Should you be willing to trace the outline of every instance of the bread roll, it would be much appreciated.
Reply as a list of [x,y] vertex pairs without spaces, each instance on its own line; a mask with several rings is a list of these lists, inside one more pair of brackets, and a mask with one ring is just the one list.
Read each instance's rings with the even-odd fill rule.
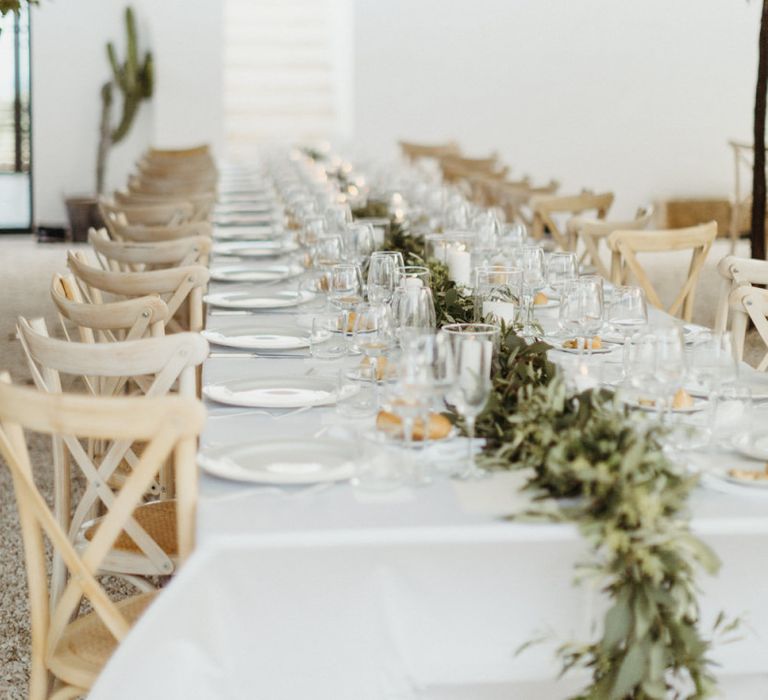
[[[438,440],[446,438],[451,433],[452,427],[451,423],[443,414],[433,413],[429,415],[428,440]],[[381,410],[378,415],[376,423],[377,429],[399,437],[403,437],[402,425],[402,421],[400,417],[390,412]],[[422,418],[414,421],[413,434],[414,441],[420,441],[424,440],[424,427]]]

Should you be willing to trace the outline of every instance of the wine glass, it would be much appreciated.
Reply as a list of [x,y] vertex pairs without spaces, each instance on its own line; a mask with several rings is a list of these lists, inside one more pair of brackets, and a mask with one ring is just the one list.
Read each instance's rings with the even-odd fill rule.
[[385,375],[384,369],[379,362],[381,357],[386,357],[395,347],[397,342],[394,321],[391,309],[388,305],[380,303],[364,303],[357,306],[353,328],[353,337],[354,347],[369,359],[375,370],[375,377],[377,381],[383,380]]
[[397,285],[398,272],[400,268],[399,261],[403,259],[399,253],[395,254],[378,251],[371,256],[368,269],[367,284],[367,292],[369,301],[373,303],[390,303]]
[[450,338],[456,375],[455,381],[447,388],[446,399],[464,419],[467,427],[467,466],[460,478],[471,479],[486,476],[486,471],[477,467],[474,457],[473,445],[476,418],[483,410],[490,396],[492,387],[491,376],[491,368],[494,351],[498,344],[500,331],[498,325],[470,323],[468,324],[450,324],[443,327],[443,331]]
[[343,260],[343,244],[341,236],[335,235],[328,235],[320,238],[315,245],[312,257],[313,265],[318,268],[329,268],[339,263]]
[[350,206],[343,204],[336,204],[326,208],[324,215],[329,232],[341,234],[347,225],[353,222]]
[[577,287],[580,299],[581,316],[580,323],[581,332],[588,354],[591,355],[594,336],[602,329],[604,319],[603,279],[595,275],[588,275],[579,278]]
[[345,227],[343,236],[345,259],[349,262],[353,262],[363,266],[375,249],[375,233],[372,225],[365,223],[354,223]]
[[432,332],[436,325],[436,314],[431,289],[415,284],[421,280],[406,280],[404,287],[399,288],[396,297],[396,304],[397,320],[401,342],[407,342],[411,336]]
[[522,278],[523,324],[522,335],[529,338],[535,336],[533,325],[533,303],[535,294],[542,290],[546,283],[544,254],[542,248],[535,246],[523,246],[518,257]]
[[499,238],[499,245],[503,254],[508,254],[513,251],[520,249],[525,245],[527,238],[527,231],[525,225],[520,222],[514,222],[502,226],[501,232]]
[[614,289],[612,302],[608,308],[608,320],[623,338],[623,363],[622,378],[628,377],[630,358],[630,345],[632,336],[639,330],[647,325],[648,320],[646,299],[644,291],[640,287],[626,286],[619,286]]
[[565,283],[578,277],[577,264],[577,258],[575,253],[567,252],[552,252],[547,262],[547,283],[560,297]]
[[350,321],[352,312],[363,301],[363,293],[362,274],[358,265],[351,263],[341,263],[333,266],[330,271],[329,290],[328,298],[331,304],[344,312],[344,331],[345,335],[351,334],[352,329]]
[[630,365],[630,384],[636,391],[641,402],[650,395],[653,399],[652,403],[660,420],[664,417],[666,409],[671,407],[674,393],[681,388],[685,370],[685,358],[683,337],[679,326],[673,325],[659,326],[643,334],[637,339]]

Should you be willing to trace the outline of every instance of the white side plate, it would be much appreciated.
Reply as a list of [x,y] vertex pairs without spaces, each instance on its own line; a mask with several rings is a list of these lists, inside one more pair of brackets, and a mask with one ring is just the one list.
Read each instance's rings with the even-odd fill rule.
[[309,346],[309,333],[290,327],[275,326],[254,328],[253,324],[236,326],[218,330],[205,330],[201,333],[209,342],[222,346],[241,349],[264,350],[287,350],[305,348]]
[[337,386],[334,380],[314,377],[278,376],[278,377],[231,380],[209,385],[203,387],[203,395],[210,400],[227,405],[255,408],[295,408],[328,405],[335,403],[337,399]]
[[225,479],[258,483],[287,485],[320,483],[347,480],[354,475],[354,464],[350,459],[350,445],[340,441],[313,439],[301,440],[277,439],[242,445],[213,448],[205,451],[198,456],[198,463],[203,470],[215,476]]
[[209,294],[204,297],[204,301],[211,306],[229,309],[272,309],[294,307],[310,301],[315,298],[310,292],[288,291],[274,292],[270,294],[261,294],[245,291],[234,291]]

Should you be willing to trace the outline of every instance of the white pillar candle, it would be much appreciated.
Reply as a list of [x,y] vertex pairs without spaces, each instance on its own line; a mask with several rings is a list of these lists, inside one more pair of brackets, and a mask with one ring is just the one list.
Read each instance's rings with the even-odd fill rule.
[[447,263],[449,271],[449,278],[457,284],[467,286],[471,286],[471,254],[465,251],[452,249],[447,251]]
[[485,317],[491,314],[500,320],[502,320],[506,323],[513,323],[515,320],[517,309],[516,305],[511,302],[485,300],[482,306],[482,315]]

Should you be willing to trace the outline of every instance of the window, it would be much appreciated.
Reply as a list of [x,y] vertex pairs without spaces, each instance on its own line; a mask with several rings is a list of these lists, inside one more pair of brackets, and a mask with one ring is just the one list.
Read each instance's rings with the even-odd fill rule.
[[31,166],[30,59],[30,36],[28,7],[24,6],[20,14],[10,13],[0,19],[0,231],[11,231],[30,230],[32,225]]
[[349,73],[348,49],[351,30],[351,0],[226,0],[224,26],[224,132],[226,149],[230,156],[247,154],[264,142],[333,138],[346,135],[349,118],[348,99],[351,79]]

